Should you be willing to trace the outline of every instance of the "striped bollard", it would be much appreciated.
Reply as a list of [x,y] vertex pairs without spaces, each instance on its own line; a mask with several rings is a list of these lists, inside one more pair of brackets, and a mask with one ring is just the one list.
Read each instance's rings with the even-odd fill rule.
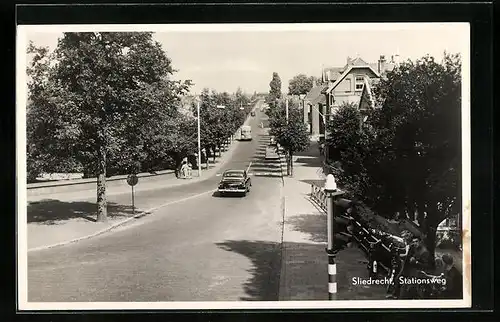
[[331,300],[336,300],[337,298],[337,282],[336,277],[337,269],[335,261],[335,254],[327,250],[328,256],[328,299]]
[[338,190],[334,178],[332,174],[327,174],[324,190],[326,195],[327,219],[327,233],[328,241],[327,245],[328,265],[328,296],[329,300],[337,300],[337,281],[336,279],[337,269],[335,261],[335,253],[336,253],[334,245],[335,225],[335,212],[334,199],[345,192]]

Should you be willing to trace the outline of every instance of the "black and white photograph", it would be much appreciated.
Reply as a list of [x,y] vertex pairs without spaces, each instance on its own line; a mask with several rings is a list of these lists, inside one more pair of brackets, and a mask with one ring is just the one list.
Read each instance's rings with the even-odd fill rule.
[[445,308],[471,307],[470,68],[470,32],[468,23],[278,23],[241,24],[71,25],[19,25],[17,31],[17,224],[18,301],[20,310],[373,308]]

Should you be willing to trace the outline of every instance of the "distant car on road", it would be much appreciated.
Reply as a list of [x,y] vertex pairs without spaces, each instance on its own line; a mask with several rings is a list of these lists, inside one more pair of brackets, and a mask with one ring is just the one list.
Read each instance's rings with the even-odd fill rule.
[[245,125],[243,126],[241,126],[238,132],[237,139],[241,141],[251,141],[252,139],[252,131],[251,126]]
[[251,116],[255,116],[256,115],[255,111],[252,111],[251,114]]
[[246,171],[247,170],[226,170],[223,174],[218,187],[218,193],[222,196],[229,194],[243,194],[244,197],[249,192],[252,185],[251,180]]

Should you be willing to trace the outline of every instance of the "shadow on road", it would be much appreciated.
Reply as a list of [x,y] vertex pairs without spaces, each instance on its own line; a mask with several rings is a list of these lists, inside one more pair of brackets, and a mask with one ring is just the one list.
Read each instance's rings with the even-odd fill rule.
[[294,162],[295,162],[296,166],[299,162],[301,167],[322,167],[322,164],[320,159],[318,158],[320,157],[297,157]]
[[[32,223],[55,224],[56,221],[67,220],[75,218],[82,218],[91,221],[96,221],[96,212],[97,208],[96,203],[88,202],[63,202],[59,200],[48,199],[40,201],[28,203],[27,210],[27,222]],[[130,217],[133,213],[132,207],[108,202],[108,218],[125,217]]]
[[221,198],[243,198],[244,196],[244,194],[242,193],[231,193],[221,194],[220,192],[216,191],[215,190],[212,194],[212,197]]
[[[325,300],[328,295],[328,269],[328,261],[325,249],[327,241],[327,233],[326,216],[317,214],[301,214],[290,218],[284,223],[292,230],[306,234],[305,239],[311,242],[300,243],[288,242],[284,244],[286,268],[286,280],[289,285],[284,292],[284,297],[289,300]],[[337,266],[337,299],[342,300],[380,300],[385,299],[385,287],[377,285],[365,286],[357,284],[357,278],[365,279],[369,277],[367,266],[367,260],[363,252],[353,244],[339,251],[335,259]]]
[[291,230],[297,231],[308,234],[309,240],[319,243],[322,242],[327,242],[327,220],[326,216],[317,214],[303,214],[301,215],[293,216],[285,222],[285,225],[290,225]]
[[229,240],[224,242],[215,244],[219,247],[224,250],[238,253],[245,256],[251,260],[253,265],[249,270],[251,277],[245,284],[244,287],[247,296],[239,299],[243,301],[277,301],[279,297],[279,277],[281,266],[281,248],[280,243],[264,241],[233,240]]

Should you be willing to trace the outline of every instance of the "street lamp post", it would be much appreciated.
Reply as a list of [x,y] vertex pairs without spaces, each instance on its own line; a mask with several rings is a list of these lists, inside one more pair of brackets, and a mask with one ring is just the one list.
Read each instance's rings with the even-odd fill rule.
[[197,126],[198,146],[198,176],[200,177],[202,176],[201,165],[201,139],[200,120],[200,101],[198,97],[197,102]]
[[335,199],[341,195],[345,193],[338,189],[333,174],[328,174],[326,178],[324,189],[327,195],[327,248],[326,250],[328,258],[328,288],[329,300],[337,300],[337,280],[336,282],[337,269],[335,261],[335,255],[336,253],[334,245],[335,226]]

